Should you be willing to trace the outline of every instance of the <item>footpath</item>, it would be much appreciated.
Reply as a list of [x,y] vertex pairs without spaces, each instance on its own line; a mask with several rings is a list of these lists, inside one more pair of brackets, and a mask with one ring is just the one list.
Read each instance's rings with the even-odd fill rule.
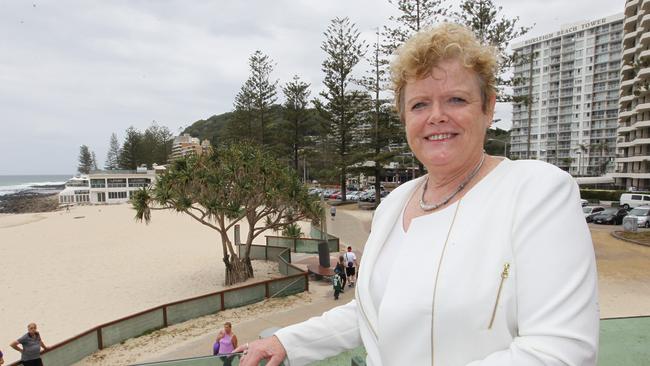
[[[337,306],[345,304],[354,299],[354,292],[352,288],[346,287],[346,291],[340,295],[339,300],[334,300],[331,283],[324,281],[309,281],[310,291],[313,295],[313,301],[303,306],[282,312],[277,312],[239,323],[233,323],[233,332],[241,344],[258,339],[261,332],[266,329],[274,327],[283,327],[307,320]],[[369,234],[371,212],[363,211],[357,211],[355,206],[338,206],[335,219],[328,217],[328,232],[340,238],[340,244],[342,250],[350,244],[355,252],[362,253],[366,241]],[[212,346],[220,329],[215,329],[214,331],[175,346],[141,361],[142,362],[151,362],[211,355]],[[302,256],[294,256],[297,260]]]

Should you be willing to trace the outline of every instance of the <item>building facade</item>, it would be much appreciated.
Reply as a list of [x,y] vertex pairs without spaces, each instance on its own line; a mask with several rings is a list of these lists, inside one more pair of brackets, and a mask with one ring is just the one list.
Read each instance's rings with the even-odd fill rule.
[[64,205],[71,204],[107,204],[124,203],[128,202],[134,191],[149,186],[154,183],[157,173],[163,171],[164,167],[155,165],[153,169],[148,170],[145,166],[135,170],[104,170],[92,171],[87,175],[72,179],[66,183],[66,188],[59,193],[59,203]]
[[172,161],[184,156],[191,154],[199,155],[211,149],[211,144],[207,139],[201,142],[198,138],[193,137],[188,134],[183,134],[175,138],[173,142],[171,156],[170,154],[169,160]]
[[614,171],[616,151],[617,126],[624,15],[622,13],[602,18],[566,25],[558,31],[530,39],[512,46],[517,58],[515,64],[513,93],[514,99],[509,157],[516,159],[539,159],[554,164],[576,176],[597,176]]
[[627,0],[625,7],[625,12],[621,77],[619,122],[617,146],[616,171],[613,175],[617,186],[629,189],[650,190],[650,96],[648,85],[650,77],[650,1],[636,0]]

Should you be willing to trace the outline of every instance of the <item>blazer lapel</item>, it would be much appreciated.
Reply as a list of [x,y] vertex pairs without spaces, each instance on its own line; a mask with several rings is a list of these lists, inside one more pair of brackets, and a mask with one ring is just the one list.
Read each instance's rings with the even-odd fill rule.
[[374,333],[376,328],[378,309],[375,308],[370,295],[370,279],[373,272],[376,261],[387,238],[400,216],[403,209],[415,188],[418,187],[423,177],[405,183],[403,187],[401,187],[390,193],[386,200],[381,203],[381,214],[376,216],[371,228],[371,232],[364,248],[362,262],[359,267],[359,272],[358,281],[356,289],[356,296],[358,303],[364,315],[371,324],[368,324]]

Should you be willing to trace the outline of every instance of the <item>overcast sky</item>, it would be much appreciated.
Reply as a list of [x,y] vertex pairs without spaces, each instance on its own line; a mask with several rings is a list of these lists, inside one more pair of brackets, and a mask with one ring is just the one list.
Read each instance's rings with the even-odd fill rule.
[[[323,32],[332,18],[346,16],[359,26],[365,39],[372,41],[374,29],[387,23],[396,10],[387,0],[336,0],[316,1],[298,0],[252,1],[126,0],[122,1],[60,0],[43,1],[0,0],[0,174],[71,174],[75,172],[80,144],[86,144],[95,152],[100,166],[104,163],[111,133],[116,132],[121,142],[129,125],[143,130],[154,121],[169,128],[175,133],[195,121],[232,110],[233,98],[248,75],[247,58],[258,48],[277,63],[273,76],[283,84],[296,74],[312,85],[312,97],[321,89],[323,53],[320,49]],[[558,30],[564,24],[601,18],[624,11],[624,0],[496,0],[507,16],[519,16],[521,25],[535,25],[527,38]],[[500,105],[497,112],[500,128],[510,128],[510,106]],[[364,64],[357,67],[357,74],[364,73]]]

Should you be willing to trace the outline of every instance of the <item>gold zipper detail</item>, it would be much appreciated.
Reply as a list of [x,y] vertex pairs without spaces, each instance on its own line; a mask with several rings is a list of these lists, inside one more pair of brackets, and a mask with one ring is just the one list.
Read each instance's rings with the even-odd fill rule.
[[499,285],[496,299],[492,313],[491,319],[489,324],[488,329],[491,329],[493,325],[497,309],[499,302],[502,289],[505,279],[507,279],[509,275],[509,271],[510,265],[509,263],[505,263],[501,275],[501,280]]

